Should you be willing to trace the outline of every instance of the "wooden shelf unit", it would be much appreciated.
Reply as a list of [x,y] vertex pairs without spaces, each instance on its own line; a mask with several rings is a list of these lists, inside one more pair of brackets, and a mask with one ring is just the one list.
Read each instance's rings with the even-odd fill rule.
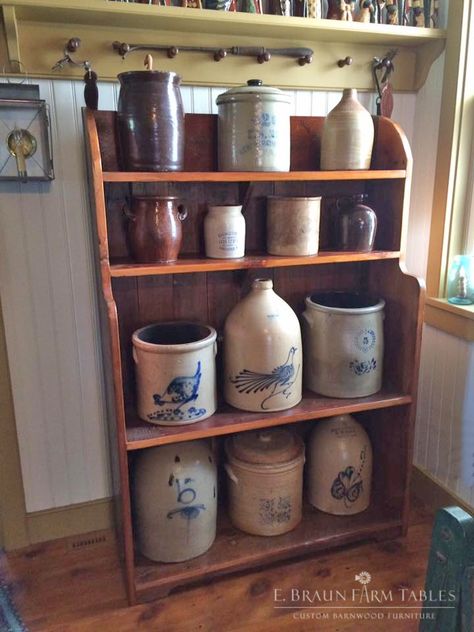
[[[203,578],[220,575],[367,538],[400,535],[407,529],[409,475],[412,455],[414,410],[419,357],[423,291],[418,280],[403,273],[399,266],[404,253],[411,171],[411,155],[404,133],[389,119],[375,118],[376,137],[370,172],[339,172],[328,178],[319,169],[319,149],[323,117],[292,117],[291,173],[238,175],[216,172],[216,117],[212,115],[186,115],[186,164],[181,180],[177,174],[121,174],[118,161],[115,113],[84,111],[90,171],[90,185],[96,214],[98,255],[101,271],[104,320],[109,352],[107,372],[114,394],[114,413],[111,417],[111,433],[115,438],[113,466],[118,496],[129,603],[165,594],[171,589]],[[202,422],[178,427],[159,427],[139,421],[135,412],[135,387],[131,345],[132,331],[148,323],[175,320],[200,321],[214,326],[220,335],[228,311],[246,294],[253,279],[264,274],[273,280],[275,290],[300,315],[304,308],[304,297],[315,291],[329,289],[364,291],[386,299],[383,390],[369,398],[333,399],[306,392],[301,403],[291,409],[273,414],[246,413],[221,403],[216,414]],[[153,446],[211,437],[219,449],[224,435],[253,429],[290,424],[304,435],[319,418],[345,413],[355,413],[370,435],[374,450],[373,499],[369,510],[358,516],[339,518],[307,508],[302,525],[286,535],[273,538],[255,538],[232,530],[221,514],[218,538],[209,552],[195,561],[168,565],[146,562],[134,550],[131,488],[134,458],[139,451]],[[128,196],[142,193],[178,196],[188,207],[188,218],[184,221],[182,254],[176,263],[159,265],[135,264],[129,260],[122,209]],[[265,254],[265,209],[266,195],[323,195],[320,238],[321,253],[313,257],[275,257]],[[379,218],[375,249],[371,254],[330,251],[335,200],[338,196],[367,192]],[[207,204],[237,203],[248,197],[245,213],[247,229],[246,257],[238,260],[207,260],[203,253],[202,225]],[[237,544],[229,547],[229,537]]]

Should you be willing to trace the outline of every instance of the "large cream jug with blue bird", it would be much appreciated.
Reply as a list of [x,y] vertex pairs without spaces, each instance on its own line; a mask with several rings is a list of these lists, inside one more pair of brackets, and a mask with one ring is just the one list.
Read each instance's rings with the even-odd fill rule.
[[215,329],[207,325],[178,321],[148,325],[134,332],[132,338],[137,390],[137,408],[138,416],[145,421],[159,425],[173,426],[197,422],[214,414],[217,404],[215,359],[217,335]]
[[255,412],[268,412],[288,409],[296,405],[302,399],[302,351],[301,332],[298,318],[290,306],[273,291],[273,283],[271,279],[257,279],[253,281],[250,293],[235,306],[226,319],[224,330],[224,396],[226,401],[237,408]]

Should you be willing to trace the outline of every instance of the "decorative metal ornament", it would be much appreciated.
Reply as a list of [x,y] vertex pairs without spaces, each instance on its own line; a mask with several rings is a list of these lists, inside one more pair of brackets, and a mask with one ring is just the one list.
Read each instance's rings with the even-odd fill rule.
[[31,85],[4,83],[0,85],[0,180],[14,180],[23,182],[32,181],[46,181],[54,179],[51,138],[48,107],[45,101],[39,98],[39,85]]

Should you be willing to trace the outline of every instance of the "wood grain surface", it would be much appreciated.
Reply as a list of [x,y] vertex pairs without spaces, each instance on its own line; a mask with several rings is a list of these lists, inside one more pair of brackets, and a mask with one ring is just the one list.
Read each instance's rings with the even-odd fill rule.
[[[304,618],[306,610],[300,609],[289,610],[276,608],[275,589],[280,590],[279,595],[288,596],[292,588],[324,591],[350,591],[360,585],[354,579],[363,569],[372,575],[371,589],[393,591],[393,616],[401,605],[400,588],[418,591],[423,589],[432,527],[432,514],[415,501],[407,537],[385,542],[373,542],[329,552],[310,555],[292,563],[276,564],[172,594],[165,599],[128,607],[115,541],[111,532],[91,534],[105,539],[84,549],[71,547],[71,541],[65,540],[39,545],[0,557],[1,574],[9,586],[18,609],[31,632],[163,632],[314,632],[360,632],[417,632],[419,622],[416,618],[418,602],[413,602],[414,610],[403,611],[414,618],[406,620],[392,619],[357,621],[333,617],[338,611],[328,611],[328,619]],[[329,599],[325,606],[341,605]]]

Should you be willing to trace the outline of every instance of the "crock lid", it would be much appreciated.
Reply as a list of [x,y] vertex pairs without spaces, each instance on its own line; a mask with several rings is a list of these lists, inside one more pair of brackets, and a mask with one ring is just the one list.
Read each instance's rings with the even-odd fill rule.
[[291,102],[291,97],[280,89],[269,86],[264,86],[262,81],[258,79],[252,79],[247,81],[247,85],[233,88],[219,95],[216,100],[217,105],[228,102],[251,99],[261,100],[278,101],[290,104]]
[[247,463],[258,464],[279,464],[291,461],[300,455],[303,449],[303,443],[299,436],[289,430],[277,428],[279,429],[260,430],[242,433],[232,436],[226,443],[226,448],[229,456],[238,459]]

